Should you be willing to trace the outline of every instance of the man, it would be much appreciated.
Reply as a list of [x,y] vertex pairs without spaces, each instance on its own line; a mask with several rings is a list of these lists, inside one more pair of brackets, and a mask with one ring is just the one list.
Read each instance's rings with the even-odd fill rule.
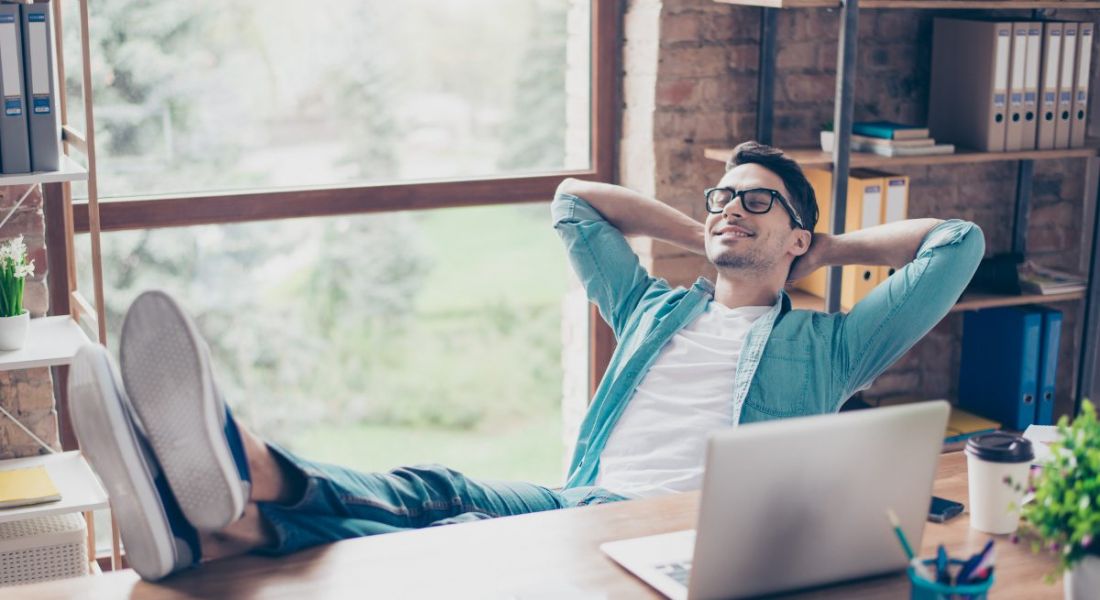
[[[308,461],[241,430],[224,404],[213,379],[207,348],[187,315],[166,295],[152,291],[139,297],[128,312],[120,339],[121,383],[104,348],[89,345],[78,354],[71,373],[73,421],[82,447],[108,487],[132,565],[144,578],[155,579],[200,561],[246,552],[280,555],[335,540],[462,521],[583,505],[699,488],[705,439],[711,431],[761,420],[833,412],[907,350],[946,314],[972,276],[985,249],[981,231],[972,223],[919,218],[837,236],[811,233],[817,218],[816,199],[799,167],[774,148],[750,142],[737,147],[722,181],[704,194],[708,217],[703,225],[657,201],[614,185],[565,180],[552,205],[553,222],[590,297],[614,331],[619,345],[583,423],[564,489],[553,490],[532,484],[476,481],[439,466],[397,469],[389,473],[364,473]],[[824,265],[880,263],[899,270],[845,315],[793,310],[782,286]],[[648,235],[706,255],[719,272],[715,284],[701,278],[689,288],[675,288],[647,274],[623,235]]]

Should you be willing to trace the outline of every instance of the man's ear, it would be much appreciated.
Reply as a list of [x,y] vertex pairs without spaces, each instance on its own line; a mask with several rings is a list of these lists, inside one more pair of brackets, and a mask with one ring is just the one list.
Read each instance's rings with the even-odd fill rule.
[[812,233],[804,229],[797,229],[792,232],[796,234],[795,239],[790,250],[791,254],[796,257],[801,256],[808,252],[812,243]]

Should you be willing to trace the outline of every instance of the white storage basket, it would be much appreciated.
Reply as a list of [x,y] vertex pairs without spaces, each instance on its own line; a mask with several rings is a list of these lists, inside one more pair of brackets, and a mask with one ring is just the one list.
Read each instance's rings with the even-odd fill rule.
[[0,586],[88,575],[88,559],[86,525],[80,513],[68,513],[0,523]]

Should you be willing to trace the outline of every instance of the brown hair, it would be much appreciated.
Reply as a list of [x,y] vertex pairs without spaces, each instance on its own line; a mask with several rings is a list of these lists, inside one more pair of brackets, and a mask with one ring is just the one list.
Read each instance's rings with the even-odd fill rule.
[[[815,192],[797,162],[785,156],[780,149],[754,141],[748,141],[740,144],[734,148],[732,155],[726,164],[726,171],[743,164],[758,164],[768,169],[780,177],[791,196],[789,200],[801,219],[806,229],[812,233],[819,218],[819,212]],[[792,227],[797,226],[792,219]]]

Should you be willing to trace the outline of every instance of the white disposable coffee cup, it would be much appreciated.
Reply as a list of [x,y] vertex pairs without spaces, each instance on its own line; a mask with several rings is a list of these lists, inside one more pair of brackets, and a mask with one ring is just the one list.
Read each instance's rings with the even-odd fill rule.
[[1028,485],[1029,470],[1034,454],[1030,441],[1018,435],[1005,432],[995,432],[971,438],[967,443],[970,525],[973,529],[992,534],[1005,534],[1015,532],[1019,522],[1019,510]]

